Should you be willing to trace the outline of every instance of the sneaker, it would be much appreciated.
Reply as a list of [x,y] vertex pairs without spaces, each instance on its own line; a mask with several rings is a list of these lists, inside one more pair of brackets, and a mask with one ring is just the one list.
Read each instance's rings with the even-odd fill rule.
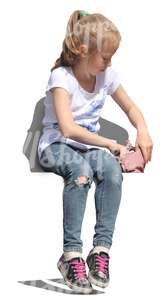
[[88,293],[92,292],[92,288],[91,284],[88,279],[86,273],[85,261],[80,257],[76,257],[71,259],[67,261],[65,261],[64,255],[62,255],[59,260],[57,264],[57,266],[63,277],[65,282],[69,288],[70,288],[78,292],[84,293]]
[[109,255],[105,252],[101,251],[100,253],[92,253],[93,249],[92,249],[89,254],[86,260],[87,264],[89,268],[88,278],[91,283],[102,288],[104,288],[108,286],[110,278],[109,277]]

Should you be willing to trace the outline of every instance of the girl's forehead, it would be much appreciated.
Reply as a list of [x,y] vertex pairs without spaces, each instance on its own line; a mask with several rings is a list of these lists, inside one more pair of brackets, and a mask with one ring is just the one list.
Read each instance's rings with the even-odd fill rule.
[[110,38],[106,39],[105,39],[103,43],[102,50],[101,48],[101,53],[106,56],[111,56],[113,55],[115,51],[114,51],[115,49],[114,44],[115,44],[113,39],[108,39]]
[[112,53],[113,49],[113,44],[112,46],[111,42],[105,41],[102,48],[102,52],[107,54],[108,52],[108,54],[111,53]]

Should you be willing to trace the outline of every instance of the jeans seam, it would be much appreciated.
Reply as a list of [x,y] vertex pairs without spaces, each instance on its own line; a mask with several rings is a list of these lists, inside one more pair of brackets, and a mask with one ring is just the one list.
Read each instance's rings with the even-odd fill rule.
[[104,178],[103,181],[101,183],[103,184],[100,195],[99,194],[100,202],[100,208],[99,217],[97,218],[97,222],[101,222],[99,223],[103,224],[102,220],[100,219],[102,219],[103,205],[103,201],[104,187]]

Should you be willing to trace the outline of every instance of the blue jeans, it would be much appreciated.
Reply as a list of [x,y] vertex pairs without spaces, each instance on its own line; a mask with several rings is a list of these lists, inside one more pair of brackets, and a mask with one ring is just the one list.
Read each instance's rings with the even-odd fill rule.
[[[42,153],[40,160],[41,167],[46,171],[53,172],[60,176],[62,176],[64,180],[63,201],[63,231],[64,235],[63,248],[64,251],[77,251],[82,252],[83,243],[81,239],[81,230],[86,204],[87,195],[93,181],[95,182],[95,200],[96,216],[95,233],[93,237],[93,246],[101,245],[110,249],[117,215],[120,203],[122,191],[122,185],[123,177],[120,165],[116,158],[112,156],[104,150],[95,148],[87,150],[81,150],[60,142],[55,142],[47,147]],[[79,180],[79,176],[85,176],[85,182]]]

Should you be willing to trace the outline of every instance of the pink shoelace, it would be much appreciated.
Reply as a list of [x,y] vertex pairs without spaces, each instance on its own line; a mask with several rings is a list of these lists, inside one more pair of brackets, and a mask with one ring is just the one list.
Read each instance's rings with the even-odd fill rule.
[[73,269],[75,274],[76,279],[82,280],[80,279],[86,279],[86,275],[85,262],[83,260],[77,259],[79,260],[73,260],[71,263]]
[[105,274],[107,274],[108,268],[109,258],[107,256],[103,256],[97,255],[96,258],[97,266],[96,264],[98,273],[99,271]]

